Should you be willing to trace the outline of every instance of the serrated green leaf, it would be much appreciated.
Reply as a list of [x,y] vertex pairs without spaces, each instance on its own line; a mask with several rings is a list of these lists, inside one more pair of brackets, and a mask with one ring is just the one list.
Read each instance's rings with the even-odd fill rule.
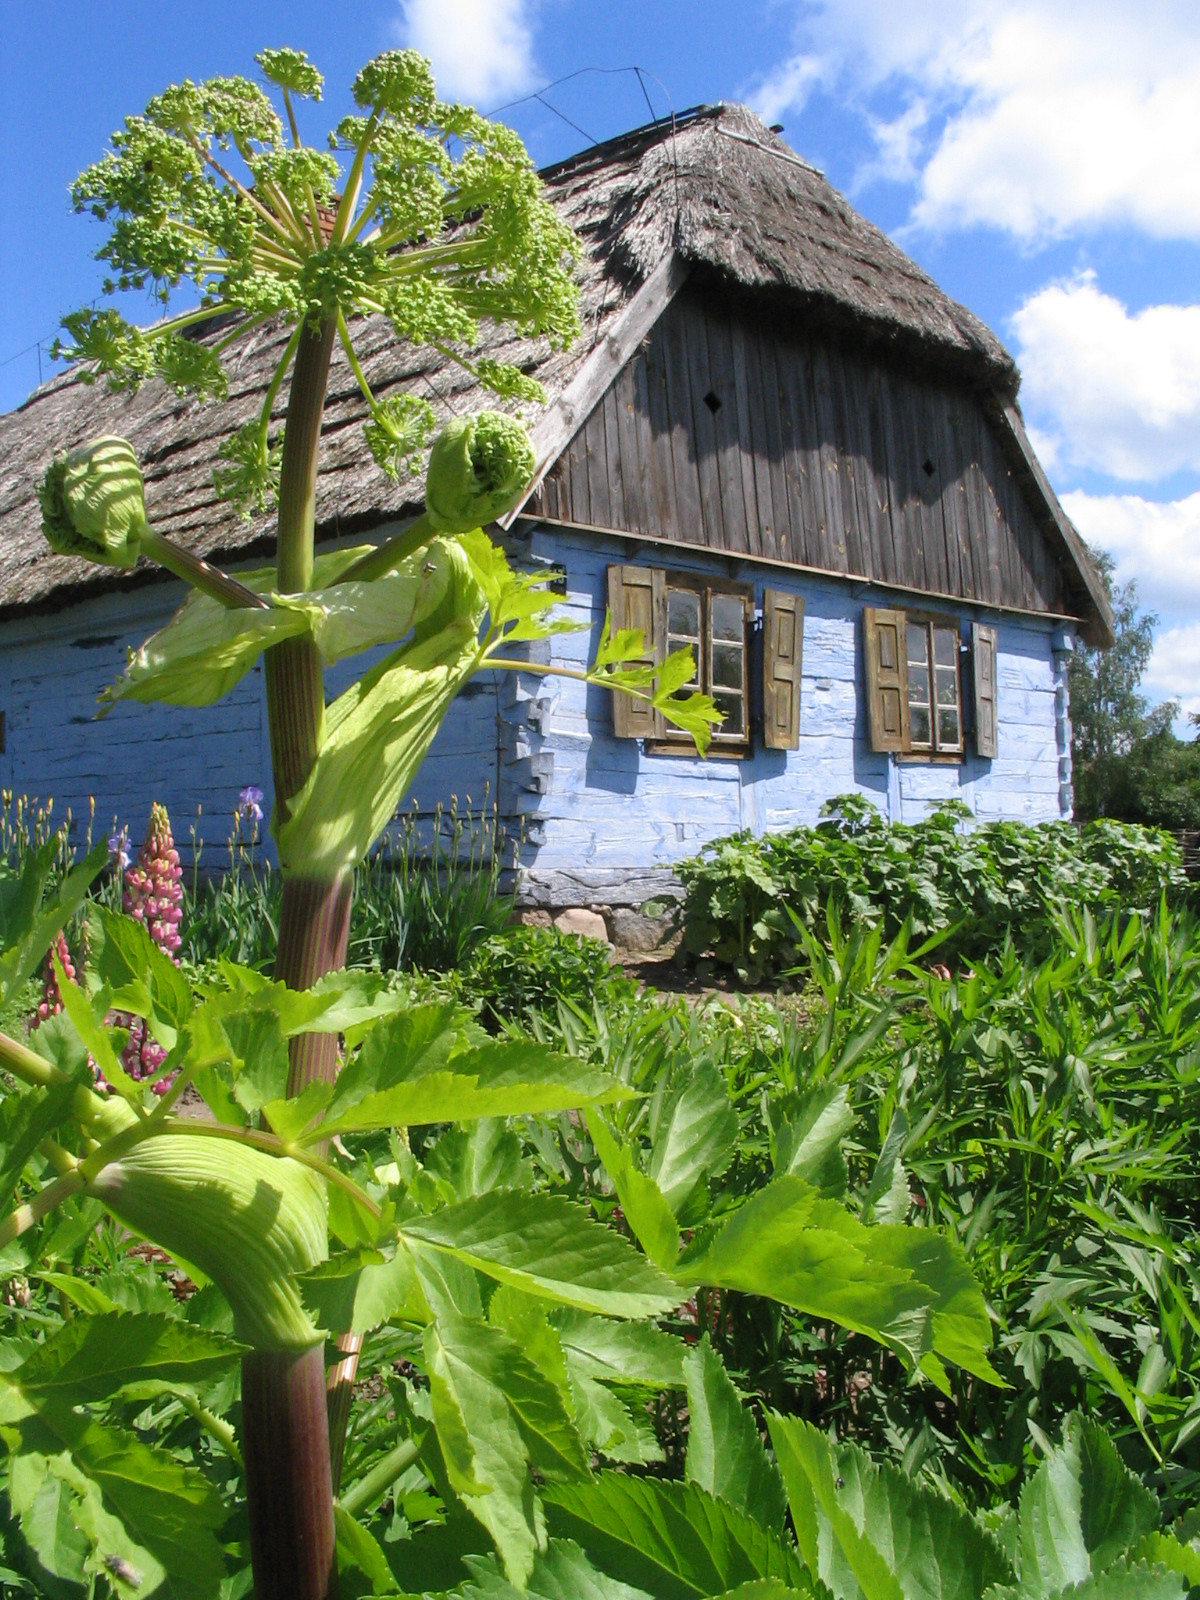
[[501,1332],[484,1324],[444,1316],[425,1330],[424,1355],[435,1429],[450,1482],[464,1504],[492,1535],[510,1580],[522,1587],[532,1569],[534,1556],[544,1541],[544,1518],[529,1474],[527,1446],[511,1404],[495,1379],[520,1353]]
[[927,1289],[932,1320],[932,1347],[939,1357],[952,1362],[992,1384],[1004,1384],[986,1357],[993,1336],[985,1302],[960,1244],[933,1229],[881,1224],[868,1230],[868,1244],[873,1258],[907,1270]]
[[682,1341],[647,1322],[624,1322],[565,1308],[552,1310],[550,1317],[564,1350],[572,1357],[582,1371],[600,1380],[615,1383],[636,1383],[658,1388],[684,1387],[684,1359],[688,1349]]
[[599,1314],[637,1318],[663,1314],[679,1302],[679,1289],[619,1235],[595,1221],[585,1208],[553,1194],[532,1194],[516,1190],[495,1190],[426,1217],[413,1217],[401,1224],[400,1234],[451,1255],[487,1275],[528,1293]]
[[[556,1056],[533,1042],[503,1042],[467,1048],[449,1057],[450,1040],[440,1061],[433,1051],[412,1062],[398,1062],[372,1033],[357,1058],[344,1071],[325,1117],[304,1137],[308,1143],[342,1134],[386,1128],[553,1112],[627,1098],[629,1092],[603,1071],[573,1058]],[[376,1081],[367,1088],[372,1070]],[[401,1031],[400,1017],[393,1032]]]
[[913,1596],[936,1596],[940,1600],[978,1600],[985,1589],[1012,1576],[1001,1550],[968,1514],[944,1496],[915,1482],[891,1463],[877,1465],[856,1445],[835,1446],[815,1428],[796,1419],[772,1415],[768,1420],[802,1555],[837,1596],[856,1600],[907,1600]]
[[78,1084],[84,1081],[81,1074],[75,1080],[52,1085],[43,1090],[15,1091],[6,1095],[0,1103],[0,1205],[6,1204],[26,1165],[44,1138],[70,1117]]
[[358,1592],[375,1596],[394,1596],[402,1593],[384,1552],[371,1532],[335,1502],[334,1510],[337,1556],[339,1570],[344,1586],[349,1572],[358,1573],[365,1582],[358,1587]]
[[1076,1412],[1064,1424],[1062,1444],[1051,1451],[1021,1492],[1019,1508],[1019,1586],[1024,1593],[1046,1595],[1099,1574],[1159,1527],[1159,1510],[1156,1498],[1122,1462],[1106,1432]]
[[457,1199],[466,1199],[496,1188],[522,1186],[522,1148],[520,1139],[502,1118],[482,1118],[469,1126],[447,1130],[425,1154],[424,1162],[426,1170],[445,1183]]
[[822,1199],[812,1187],[796,1177],[783,1177],[759,1191],[711,1238],[681,1259],[675,1275],[682,1282],[694,1282],[764,1295],[879,1340],[915,1365],[930,1345],[930,1292],[907,1267],[897,1267],[873,1254],[873,1230],[860,1223],[838,1202]]
[[1194,1588],[1200,1587],[1200,1551],[1191,1545],[1182,1542],[1169,1533],[1155,1532],[1146,1536],[1131,1553],[1134,1557],[1181,1575]]
[[778,1533],[783,1531],[786,1506],[785,1488],[776,1465],[767,1457],[753,1413],[730,1380],[723,1363],[706,1337],[687,1354],[683,1363],[688,1399],[689,1429],[685,1468],[685,1478],[736,1508],[749,1514],[766,1528]]
[[81,1585],[86,1582],[86,1563],[91,1550],[90,1540],[78,1525],[79,1492],[55,1469],[55,1458],[32,1450],[13,1455],[9,1469],[9,1499],[23,1537],[36,1564],[39,1587],[54,1593],[64,1592],[57,1585],[51,1586],[55,1579]]
[[55,1396],[72,1405],[109,1398],[127,1384],[147,1380],[199,1383],[234,1365],[247,1348],[230,1339],[169,1317],[115,1311],[96,1316],[76,1317],[52,1333],[12,1375],[28,1396]]
[[658,1127],[651,1152],[649,1173],[676,1217],[680,1216],[686,1203],[700,1184],[724,1170],[732,1156],[739,1125],[721,1074],[707,1062],[701,1063],[673,1099]]
[[400,1248],[390,1261],[376,1250],[364,1250],[337,1257],[297,1279],[302,1299],[317,1325],[334,1333],[365,1334],[395,1316],[419,1323],[427,1320],[429,1313],[410,1253]]
[[659,1600],[704,1600],[755,1580],[775,1578],[808,1596],[813,1588],[796,1552],[749,1517],[705,1493],[696,1485],[608,1472],[587,1484],[557,1484],[548,1486],[544,1496],[551,1529],[558,1536],[577,1541],[594,1565],[615,1579],[645,1589]]
[[826,1084],[777,1102],[772,1109],[771,1124],[773,1165],[777,1175],[790,1174],[810,1182],[822,1196],[836,1198],[845,1194],[847,1171],[840,1145],[854,1124],[855,1116],[849,1106],[847,1086]]
[[518,1590],[509,1583],[492,1557],[468,1558],[467,1565],[472,1569],[473,1579],[454,1593],[463,1600],[652,1600],[644,1591],[633,1588],[598,1571],[588,1560],[578,1545],[566,1540],[552,1540],[547,1550],[537,1555],[526,1589]]
[[174,1046],[176,1033],[185,1025],[193,1009],[194,1002],[190,983],[165,953],[158,948],[142,923],[93,902],[87,909],[89,949],[88,984],[110,989],[112,1005],[144,1017],[158,1041],[170,1050]]
[[651,1260],[666,1272],[672,1269],[678,1257],[680,1234],[675,1216],[657,1183],[635,1165],[632,1152],[618,1143],[615,1135],[598,1111],[590,1108],[585,1114],[586,1124],[596,1152],[613,1182],[626,1220],[635,1236]]

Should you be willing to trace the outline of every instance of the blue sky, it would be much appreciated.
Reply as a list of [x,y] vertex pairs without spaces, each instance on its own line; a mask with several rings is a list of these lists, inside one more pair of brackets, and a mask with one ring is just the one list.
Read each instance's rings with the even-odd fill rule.
[[65,190],[73,174],[101,153],[111,129],[172,80],[251,70],[255,50],[283,43],[307,50],[327,76],[327,98],[307,130],[315,140],[348,106],[348,86],[361,62],[383,48],[412,43],[432,58],[443,92],[504,113],[542,163],[646,120],[649,114],[717,100],[745,100],[784,129],[789,142],[1009,343],[1023,369],[1022,405],[1055,485],[1085,536],[1108,549],[1161,619],[1147,688],[1200,711],[1200,15],[1192,0],[759,0],[605,0],[357,0],[354,5],[271,0],[121,0],[104,7],[75,0],[7,7],[0,75],[0,216],[0,410],[19,405],[49,365],[44,351],[61,315],[99,292],[93,225],[71,215]]

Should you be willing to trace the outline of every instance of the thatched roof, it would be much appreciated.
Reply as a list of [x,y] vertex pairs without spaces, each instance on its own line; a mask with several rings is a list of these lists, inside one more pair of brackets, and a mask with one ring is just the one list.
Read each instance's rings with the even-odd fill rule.
[[[566,354],[489,329],[485,353],[522,366],[542,381],[552,402],[562,394],[628,307],[639,286],[673,249],[700,272],[716,274],[749,293],[773,296],[839,327],[844,336],[885,344],[1010,400],[1019,381],[1010,356],[980,321],[950,299],[887,237],[860,217],[830,185],[745,108],[717,106],[632,132],[550,168],[543,174],[550,197],[582,239],[581,306],[585,337]],[[65,374],[40,387],[19,410],[0,418],[0,612],[57,605],[101,588],[139,581],[139,575],[114,575],[50,553],[40,537],[35,485],[54,454],[103,432],[121,433],[132,441],[145,467],[149,515],[157,528],[202,556],[227,556],[267,546],[272,517],[243,521],[213,492],[212,475],[221,442],[256,413],[285,335],[259,329],[229,356],[230,394],[218,403],[181,400],[154,379],[134,395],[115,395]],[[336,351],[324,421],[317,513],[321,537],[351,532],[415,510],[417,479],[397,486],[378,473],[363,443],[364,402],[343,356]],[[404,389],[429,397],[442,418],[487,402],[463,373],[432,352],[398,345],[382,318],[360,328],[357,343],[370,381],[379,397]]]

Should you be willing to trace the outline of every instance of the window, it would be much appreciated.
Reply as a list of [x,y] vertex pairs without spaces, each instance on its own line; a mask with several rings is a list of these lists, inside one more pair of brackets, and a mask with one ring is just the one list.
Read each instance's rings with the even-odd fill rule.
[[[608,568],[608,598],[614,626],[640,632],[646,644],[646,662],[657,663],[679,650],[690,649],[696,668],[690,689],[710,694],[724,718],[709,747],[709,757],[737,757],[749,754],[752,744],[752,706],[760,698],[752,681],[751,638],[754,620],[754,589],[750,586],[710,580],[701,575],[671,572],[655,568],[622,566]],[[798,749],[804,606],[803,598],[784,591],[764,591],[761,667],[762,743],[769,749]],[[695,755],[691,737],[667,725],[646,702],[613,695],[613,724],[617,737],[643,738],[652,752]]]
[[966,747],[964,725],[964,663],[970,661],[976,754],[992,759],[997,753],[996,678],[996,628],[974,622],[969,653],[960,642],[961,626],[957,619],[889,609],[867,607],[864,612],[864,645],[872,748],[930,762],[962,760]]
[[907,692],[911,751],[944,754],[961,754],[963,750],[959,663],[958,625],[932,621],[914,620],[910,615],[906,623],[907,657]]
[[[747,631],[752,617],[750,597],[743,592],[726,590],[709,585],[694,586],[668,576],[666,589],[667,609],[667,655],[690,649],[698,670],[687,688],[710,694],[724,719],[713,735],[714,744],[746,745],[750,720],[747,660]],[[690,745],[690,736],[669,727],[663,731],[668,740],[681,739]]]

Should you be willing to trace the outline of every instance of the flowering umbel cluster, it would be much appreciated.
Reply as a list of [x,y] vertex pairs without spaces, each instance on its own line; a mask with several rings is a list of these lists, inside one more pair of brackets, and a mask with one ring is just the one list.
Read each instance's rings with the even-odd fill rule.
[[[282,103],[282,119],[267,92],[240,76],[181,83],[156,98],[112,136],[110,153],[82,173],[72,188],[74,205],[110,225],[98,255],[113,269],[106,293],[147,287],[166,305],[172,290],[189,283],[200,291],[200,306],[144,329],[126,323],[114,309],[84,309],[64,319],[70,341],[55,352],[76,362],[84,382],[104,374],[113,388],[132,388],[156,373],[181,393],[225,394],[224,354],[265,322],[292,329],[259,413],[225,445],[216,485],[248,513],[265,510],[275,498],[282,435],[272,430],[272,413],[304,328],[333,325],[367,405],[366,442],[377,465],[393,479],[414,471],[435,424],[428,399],[397,390],[378,394],[353,345],[362,317],[383,316],[401,341],[433,349],[467,369],[482,386],[510,402],[541,401],[541,387],[518,367],[475,355],[485,319],[564,348],[578,333],[577,291],[570,270],[578,249],[573,236],[553,210],[519,137],[470,108],[438,101],[428,62],[412,51],[390,51],[368,63],[352,85],[357,112],[340,120],[323,151],[301,143],[297,101],[320,101],[324,80],[300,52],[277,49],[256,57],[269,90]],[[198,324],[232,314],[236,320],[218,335],[194,337]]]

